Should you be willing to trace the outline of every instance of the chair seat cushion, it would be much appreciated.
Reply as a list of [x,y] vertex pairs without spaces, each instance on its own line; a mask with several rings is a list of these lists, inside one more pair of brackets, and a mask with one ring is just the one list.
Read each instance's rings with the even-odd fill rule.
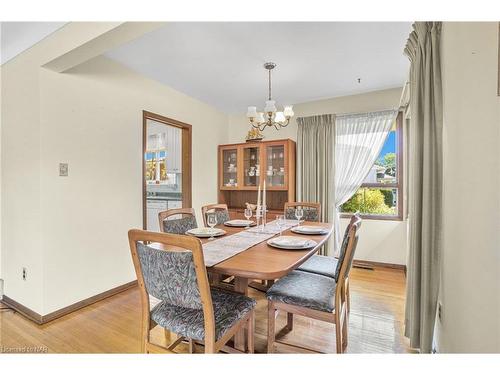
[[333,257],[317,255],[314,255],[305,262],[297,268],[297,270],[321,275],[333,278],[335,278],[336,269],[338,261],[338,259]]
[[267,292],[267,298],[272,301],[310,308],[316,310],[328,312],[333,312],[335,307],[334,294],[335,296],[336,283],[334,279],[329,277],[312,273],[299,271],[292,271],[291,273],[277,281]]
[[[197,340],[204,340],[205,336],[203,310],[199,309],[192,309],[173,305],[162,302],[151,311],[151,319],[162,327],[182,336]],[[216,340],[218,340],[236,323],[255,307],[257,301],[242,295],[211,289],[215,320],[215,330]]]

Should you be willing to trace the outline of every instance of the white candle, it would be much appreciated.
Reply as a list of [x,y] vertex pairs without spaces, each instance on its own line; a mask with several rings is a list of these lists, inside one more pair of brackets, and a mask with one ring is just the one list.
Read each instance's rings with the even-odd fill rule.
[[261,186],[259,182],[258,192],[257,203],[257,210],[259,209],[261,197]]
[[266,180],[264,180],[263,191],[263,209],[265,209],[266,205]]

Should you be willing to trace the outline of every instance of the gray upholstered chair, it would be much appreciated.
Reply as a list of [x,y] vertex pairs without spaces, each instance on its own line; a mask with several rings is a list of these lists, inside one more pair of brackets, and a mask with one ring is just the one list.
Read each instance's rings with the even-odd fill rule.
[[186,231],[192,229],[197,228],[197,223],[194,210],[191,208],[182,208],[178,209],[172,209],[163,211],[158,214],[160,231],[165,233],[178,234],[185,234]]
[[313,202],[286,202],[284,208],[284,214],[286,219],[291,220],[296,220],[295,209],[299,207],[303,209],[304,215],[301,219],[302,220],[314,222],[319,222],[321,214],[321,204]]
[[209,205],[204,206],[200,209],[202,210],[202,215],[204,223],[204,226],[207,227],[207,214],[213,212],[215,213],[217,220],[217,225],[221,225],[230,220],[230,214],[229,216],[228,206],[225,204],[211,204]]
[[[314,255],[296,269],[296,270],[312,273],[329,277],[334,278],[337,271],[338,265],[338,259],[334,257],[318,255]],[[351,227],[354,222],[360,218],[358,211],[351,218],[351,219],[345,230],[343,243],[344,243]],[[350,313],[350,296],[349,279],[350,278],[346,277],[346,292],[347,312]]]
[[[243,295],[210,288],[208,281],[201,243],[198,239],[193,237],[135,230],[128,232],[130,247],[141,294],[142,306],[142,348],[145,353],[173,352],[174,348],[184,340],[188,340],[190,352],[193,351],[195,341],[203,342],[206,353],[214,353],[225,348],[225,343],[240,330],[248,327],[248,351],[253,354],[254,312],[256,301]],[[164,347],[150,342],[150,330],[158,325],[168,331],[176,334],[180,337],[169,345]],[[155,306],[151,306],[151,299],[158,301]],[[228,347],[227,352],[236,350]]]
[[275,283],[267,292],[268,306],[268,353],[274,352],[276,311],[281,310],[287,312],[287,330],[293,330],[293,313],[335,324],[336,332],[336,347],[337,353],[343,353],[347,347],[348,325],[348,318],[346,296],[346,284],[352,264],[358,237],[357,232],[361,224],[361,220],[358,216],[350,227],[349,231],[342,244],[334,277],[328,277],[323,275],[295,270]]

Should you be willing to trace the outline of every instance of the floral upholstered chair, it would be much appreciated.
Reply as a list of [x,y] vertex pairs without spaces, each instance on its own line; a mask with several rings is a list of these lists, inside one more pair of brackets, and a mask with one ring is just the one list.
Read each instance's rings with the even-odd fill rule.
[[178,234],[185,234],[185,232],[191,229],[197,228],[197,223],[194,210],[191,208],[182,208],[180,209],[174,209],[163,211],[159,213],[159,223],[160,231],[165,233]]
[[[276,312],[280,310],[287,312],[287,327],[289,331],[293,329],[293,315],[297,314],[307,317],[328,322],[335,324],[336,348],[337,353],[343,353],[347,347],[348,337],[348,321],[346,287],[358,239],[358,231],[361,224],[361,220],[358,215],[351,225],[344,239],[333,278],[319,274],[295,270],[279,280],[267,291],[268,307],[268,353],[274,352]],[[282,345],[287,343],[280,341]]]
[[[335,276],[339,271],[339,260],[332,256],[314,255],[296,269],[297,270],[316,274],[326,276],[331,278],[335,278]],[[351,218],[350,222],[346,228],[344,235],[342,244],[346,244],[346,239],[353,224],[361,218],[358,211]],[[347,274],[346,281],[346,301],[347,313],[350,313],[350,295],[349,278]]]
[[212,204],[204,206],[200,209],[202,210],[202,215],[204,222],[204,226],[207,227],[207,214],[213,212],[215,213],[217,220],[217,225],[221,225],[230,220],[230,217],[227,205],[225,204]]
[[302,220],[314,222],[319,222],[321,214],[321,203],[305,202],[286,202],[284,209],[285,218],[288,220],[296,220],[295,212],[296,208],[303,208],[303,215]]
[[[140,289],[142,305],[142,350],[147,353],[172,352],[183,341],[189,342],[189,351],[193,353],[195,341],[203,343],[205,353],[214,353],[220,350],[234,351],[237,349],[226,349],[225,343],[238,332],[246,327],[248,332],[248,352],[253,353],[254,316],[255,300],[242,295],[210,288],[208,281],[201,243],[198,239],[193,237],[138,230],[133,229],[128,232],[130,248]],[[175,333],[180,337],[165,347],[150,342],[150,331],[157,325],[162,327],[169,333]],[[152,300],[157,303],[152,305]]]

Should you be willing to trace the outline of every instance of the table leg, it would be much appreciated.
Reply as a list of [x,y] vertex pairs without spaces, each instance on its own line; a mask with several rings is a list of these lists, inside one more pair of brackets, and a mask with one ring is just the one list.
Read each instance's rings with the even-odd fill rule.
[[[245,327],[244,327],[236,333],[234,337],[234,345],[235,349],[246,352]],[[248,285],[249,279],[240,277],[235,277],[234,290],[238,293],[245,295],[248,295]]]

